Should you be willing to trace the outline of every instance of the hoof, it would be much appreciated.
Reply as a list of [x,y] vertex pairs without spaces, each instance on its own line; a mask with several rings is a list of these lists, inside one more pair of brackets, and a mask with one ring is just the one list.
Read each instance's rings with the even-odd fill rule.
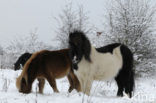
[[73,87],[70,87],[68,90],[68,91],[70,94],[73,89]]
[[123,93],[117,93],[118,98],[119,97],[123,97]]

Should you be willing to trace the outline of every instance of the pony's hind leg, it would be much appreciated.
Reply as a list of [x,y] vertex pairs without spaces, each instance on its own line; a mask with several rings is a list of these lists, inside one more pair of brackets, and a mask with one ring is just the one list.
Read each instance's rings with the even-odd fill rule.
[[122,45],[120,49],[121,49],[121,52],[123,60],[123,65],[121,70],[120,71],[119,76],[121,76],[121,80],[122,80],[124,85],[125,93],[129,95],[130,99],[132,97],[132,93],[134,85],[134,79],[133,64],[133,55],[129,48],[123,45]]
[[134,80],[133,71],[127,71],[123,69],[119,72],[119,73],[117,77],[115,79],[117,83],[118,87],[117,97],[118,96],[123,96],[123,92],[124,90],[126,94],[131,98],[132,97],[132,93],[134,84]]
[[43,78],[38,78],[37,80],[39,81],[38,85],[39,89],[39,93],[41,93],[42,95],[45,83],[45,79]]
[[123,97],[121,96],[123,96],[123,92],[124,88],[122,81],[123,82],[120,76],[118,76],[115,78],[118,88],[117,96]]
[[54,77],[49,76],[48,75],[47,80],[51,86],[53,88],[54,92],[59,92],[56,85],[56,81]]
[[129,80],[126,82],[125,87],[125,92],[131,99],[133,90],[134,84],[134,75],[133,77],[134,74],[132,70],[129,74]]
[[70,75],[67,75],[67,76],[70,86],[68,90],[69,94],[74,88],[74,86],[73,81]]

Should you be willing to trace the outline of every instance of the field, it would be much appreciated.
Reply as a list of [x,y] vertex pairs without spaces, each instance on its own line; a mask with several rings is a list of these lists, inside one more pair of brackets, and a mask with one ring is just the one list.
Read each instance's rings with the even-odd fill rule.
[[9,69],[1,69],[0,72],[0,103],[156,103],[156,76],[141,77],[137,77],[137,79],[135,79],[135,89],[133,98],[129,99],[126,95],[123,97],[116,97],[117,88],[116,84],[114,80],[106,81],[95,81],[93,84],[91,94],[90,96],[84,95],[83,93],[79,93],[75,91],[75,90],[70,93],[66,92],[68,91],[69,84],[67,78],[62,78],[64,79],[57,80],[57,85],[60,92],[61,93],[54,93],[47,81],[44,89],[44,93],[42,94],[37,93],[38,87],[37,89],[37,85],[38,81],[35,81],[33,85],[33,88],[32,93],[28,94],[25,94],[19,93],[15,85],[15,82],[17,77],[21,72],[21,70],[17,71],[16,71]]

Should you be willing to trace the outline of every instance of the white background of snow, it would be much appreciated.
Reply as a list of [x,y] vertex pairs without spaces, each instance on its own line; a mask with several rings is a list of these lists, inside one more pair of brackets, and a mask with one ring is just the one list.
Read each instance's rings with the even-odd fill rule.
[[[21,72],[21,70],[17,71],[15,71],[8,69],[2,70],[4,69],[0,69],[0,103],[82,103],[83,97],[84,99],[84,103],[156,103],[156,75],[154,78],[154,76],[143,78],[138,78],[136,79],[135,90],[134,95],[132,99],[127,98],[126,96],[121,98],[122,97],[116,97],[117,88],[116,84],[114,80],[107,82],[102,81],[104,82],[95,81],[93,84],[91,95],[92,96],[87,96],[82,93],[77,93],[75,90],[70,93],[66,92],[68,91],[69,84],[67,79],[65,78],[58,80],[57,81],[57,86],[60,92],[61,93],[54,93],[47,81],[44,90],[44,94],[41,94],[37,93],[36,95],[36,89],[37,81],[33,84],[33,88],[32,93],[28,94],[25,94],[19,93],[17,89],[16,90],[15,82],[16,78]],[[6,83],[7,81],[7,86],[5,85]]]

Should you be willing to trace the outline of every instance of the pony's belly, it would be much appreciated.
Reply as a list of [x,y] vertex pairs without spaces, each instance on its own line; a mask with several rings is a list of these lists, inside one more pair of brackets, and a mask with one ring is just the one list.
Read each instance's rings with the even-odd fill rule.
[[51,74],[54,75],[55,78],[58,79],[62,78],[68,75],[70,71],[70,67],[69,67],[65,69],[60,70],[62,71],[57,71],[56,73],[56,71]]
[[[120,69],[115,68],[117,69],[112,68],[114,69],[108,68],[106,71],[106,69],[103,71],[95,72],[94,79],[97,80],[108,80],[113,78],[118,74],[119,70]],[[105,68],[100,68],[103,69]]]
[[116,76],[121,68],[123,64],[122,59],[121,52],[120,54],[120,50],[118,47],[116,50],[115,49],[113,54],[108,53],[102,54],[103,53],[99,54],[98,55],[96,59],[95,57],[95,61],[94,65],[95,63],[94,72],[95,72],[94,75],[95,73],[94,78],[97,80],[107,80],[112,78]]
[[94,67],[94,72],[95,70],[94,74],[94,78],[97,80],[106,80],[111,79],[117,75],[120,70],[122,66],[122,61],[114,62],[115,61],[111,61],[109,62],[103,62],[102,64],[102,62],[97,66],[96,67],[95,69]]

